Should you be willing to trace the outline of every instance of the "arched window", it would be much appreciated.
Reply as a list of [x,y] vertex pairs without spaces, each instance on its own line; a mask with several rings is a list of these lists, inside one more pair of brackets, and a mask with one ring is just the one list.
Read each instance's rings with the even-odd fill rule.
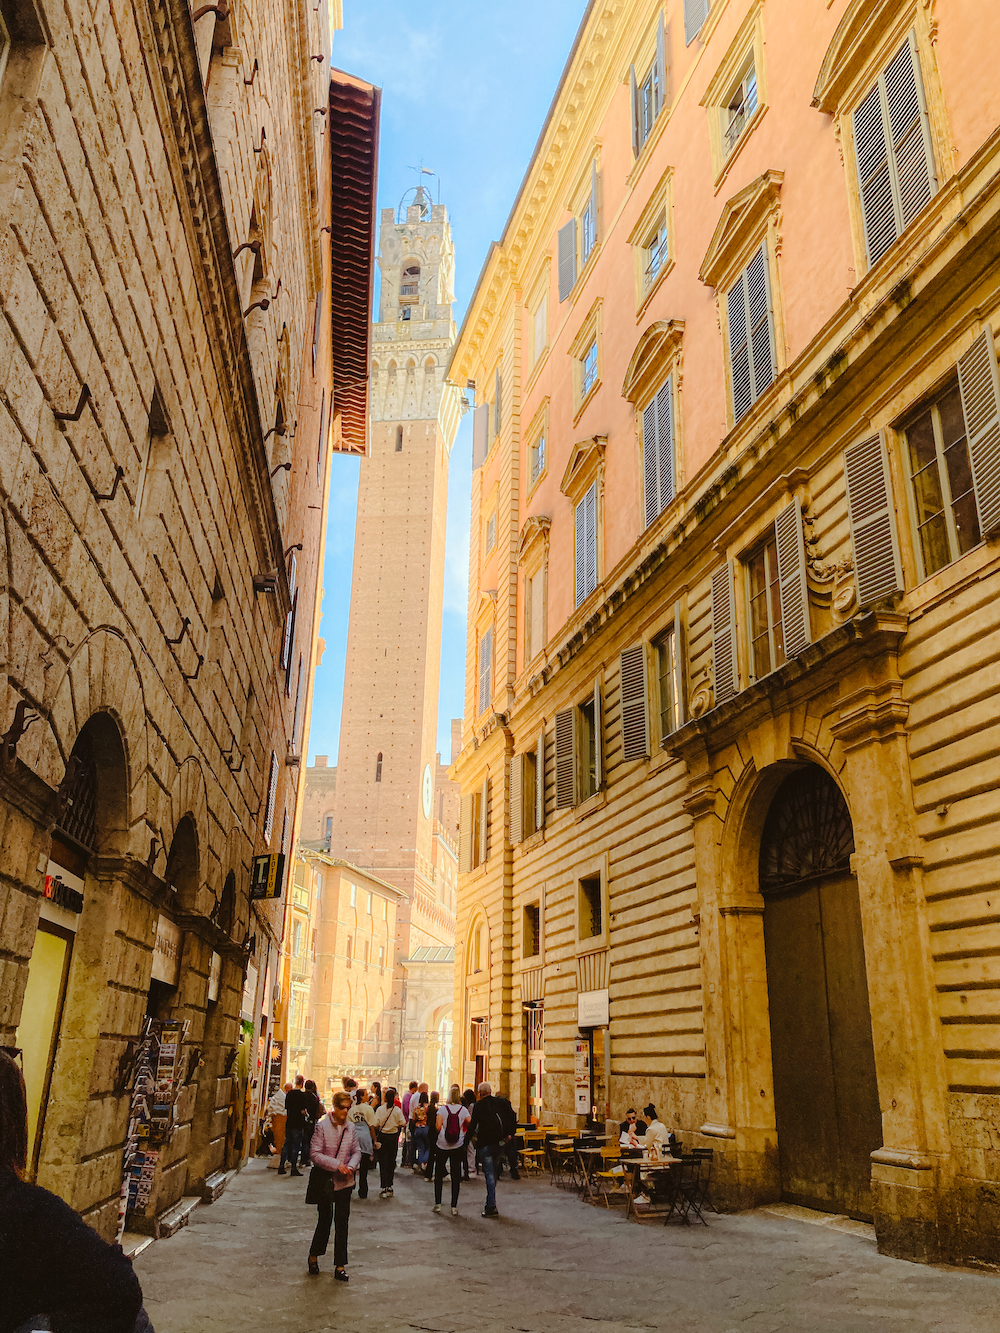
[[380,783],[382,779],[382,768],[383,760],[382,751],[377,754],[376,767],[375,782]]
[[409,262],[403,266],[399,291],[400,317],[404,320],[409,320],[411,316],[410,306],[418,302],[419,290],[420,268],[419,263]]
[[402,452],[403,446],[403,428],[400,424],[396,429],[395,450],[397,452]]

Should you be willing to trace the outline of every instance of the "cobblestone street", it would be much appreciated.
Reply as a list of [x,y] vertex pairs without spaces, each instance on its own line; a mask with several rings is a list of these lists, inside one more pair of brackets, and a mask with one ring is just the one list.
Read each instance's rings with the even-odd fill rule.
[[868,1228],[854,1223],[818,1225],[782,1211],[710,1217],[707,1228],[626,1223],[621,1213],[588,1206],[543,1180],[503,1181],[498,1191],[499,1221],[481,1218],[484,1190],[479,1180],[463,1187],[459,1217],[434,1213],[431,1184],[399,1172],[393,1201],[353,1200],[348,1285],[334,1283],[332,1245],[319,1278],[308,1277],[305,1262],[316,1211],[303,1205],[306,1179],[281,1178],[255,1160],[213,1206],[196,1209],[187,1228],[147,1249],[135,1262],[156,1333],[316,1333],[373,1324],[382,1333],[451,1333],[472,1328],[478,1333],[624,1333],[639,1329],[668,1329],[673,1333],[772,1333],[870,1333],[889,1329],[917,1333],[993,1333],[1000,1328],[1000,1279],[987,1274],[929,1268],[879,1256]]

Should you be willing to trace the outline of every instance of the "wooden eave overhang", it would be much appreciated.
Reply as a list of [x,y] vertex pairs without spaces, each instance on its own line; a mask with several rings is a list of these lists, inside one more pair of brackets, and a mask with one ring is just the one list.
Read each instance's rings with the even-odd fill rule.
[[340,70],[332,70],[329,99],[329,131],[331,162],[331,290],[333,385],[334,411],[341,413],[341,452],[366,456],[368,444],[368,393],[376,220],[376,194],[381,90]]

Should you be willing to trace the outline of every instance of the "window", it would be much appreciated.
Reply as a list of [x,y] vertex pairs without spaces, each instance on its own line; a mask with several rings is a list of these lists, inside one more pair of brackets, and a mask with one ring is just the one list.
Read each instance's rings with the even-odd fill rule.
[[557,711],[555,718],[556,748],[556,809],[577,805],[599,791],[603,783],[603,733],[601,680],[596,678],[591,696],[577,706]]
[[481,923],[476,928],[473,943],[473,972],[478,973],[482,970],[482,966],[486,952],[484,946],[485,926]]
[[376,761],[375,782],[377,783],[381,783],[382,779],[383,757],[382,752],[378,752]]
[[684,0],[684,14],[685,42],[688,46],[698,35],[707,18],[711,0]]
[[302,951],[302,941],[303,927],[301,921],[295,921],[293,928],[292,951],[293,956],[297,957],[301,955]]
[[574,209],[574,216],[559,230],[557,239],[559,300],[564,302],[568,298],[576,284],[578,276],[586,265],[597,244],[599,233],[598,197],[597,184],[597,160],[592,163],[586,187],[581,186],[581,195]]
[[407,321],[411,320],[411,310],[409,306],[406,306],[401,312],[401,316],[402,320]]
[[325,820],[324,829],[324,839],[328,848],[332,837],[332,830],[333,816],[327,816]]
[[581,940],[601,935],[603,927],[602,906],[602,888],[600,875],[582,877],[579,882],[579,936]]
[[341,1019],[340,1036],[340,1042],[341,1046],[346,1045],[347,1035],[347,1019]]
[[382,899],[382,920],[387,922],[387,909],[388,903],[386,899]]
[[759,396],[773,383],[775,376],[775,360],[773,322],[766,243],[762,243],[745,269],[727,294],[727,321],[733,418],[735,424],[739,422]]
[[534,486],[544,472],[546,464],[546,439],[544,429],[528,446],[528,462],[529,488]]
[[380,974],[384,974],[385,956],[385,951],[384,946],[379,946],[378,963]]
[[367,913],[369,916],[372,915],[372,907],[373,895],[369,892],[367,895]]
[[937,188],[929,125],[915,40],[912,32],[853,114],[854,143],[868,265],[874,265],[929,202]]
[[650,135],[656,120],[664,106],[666,89],[665,34],[664,18],[662,10],[658,17],[656,48],[655,56],[643,77],[637,80],[635,66],[631,67],[630,77],[633,136],[633,154],[637,157]]
[[579,742],[578,761],[578,793],[580,801],[586,800],[598,790],[596,753],[597,747],[595,703],[592,698],[578,707],[579,722],[578,735]]
[[761,679],[786,661],[784,646],[777,549],[773,528],[762,545],[744,563],[746,573],[751,672],[754,679]]
[[586,264],[596,243],[597,208],[595,191],[586,202],[580,221],[580,250],[581,268]]
[[346,967],[350,970],[352,966],[353,950],[353,938],[348,935],[346,945],[346,952],[345,956],[346,960]]
[[597,342],[595,338],[586,349],[581,359],[581,398],[586,397],[597,382]]
[[540,567],[525,577],[524,634],[525,634],[524,661],[526,666],[544,647],[546,638],[545,631],[545,571]]
[[462,797],[459,830],[459,872],[466,873],[478,867],[487,860],[488,850],[490,782],[487,778],[478,789]]
[[523,911],[522,934],[522,954],[524,958],[537,957],[540,953],[540,908],[538,903],[525,905]]
[[492,682],[491,678],[492,662],[492,645],[493,631],[491,627],[484,631],[480,639],[479,658],[479,694],[478,698],[480,715],[486,712],[492,699]]
[[674,470],[673,383],[670,375],[642,412],[643,469],[644,483],[645,519],[647,528],[669,506],[674,497]]
[[906,449],[909,466],[921,564],[925,579],[980,543],[981,536],[966,429],[959,386],[954,381],[928,405],[924,406],[905,428]]
[[665,216],[661,216],[643,247],[644,255],[643,280],[644,290],[650,290],[669,258],[667,225]]
[[533,316],[532,364],[536,364],[547,346],[547,293],[543,293]]
[[595,480],[575,508],[575,603],[578,607],[596,588],[597,582],[597,483]]
[[677,632],[672,627],[655,643],[660,731],[661,742],[681,725],[681,710],[680,667]]
[[396,429],[395,442],[395,452],[402,452],[403,446],[403,428],[400,424]]
[[482,794],[477,791],[472,797],[472,869],[477,868],[486,859],[482,854],[482,846],[485,840]]
[[539,792],[538,791],[538,752],[527,751],[522,757],[522,829],[524,837],[529,837],[538,831],[539,826],[537,817]]
[[277,790],[278,762],[276,753],[272,750],[271,754],[265,806],[265,816],[263,833],[264,843],[269,844],[272,837]]
[[495,511],[488,516],[486,521],[485,532],[484,549],[487,554],[493,549],[496,544],[496,537],[497,517]]
[[723,112],[724,120],[724,128],[723,139],[725,156],[731,152],[742,135],[757,109],[758,103],[756,70],[752,52],[748,63],[739,80],[728,96],[727,105]]
[[352,908],[356,907],[356,896],[357,890],[356,885],[352,884],[350,886],[350,905]]

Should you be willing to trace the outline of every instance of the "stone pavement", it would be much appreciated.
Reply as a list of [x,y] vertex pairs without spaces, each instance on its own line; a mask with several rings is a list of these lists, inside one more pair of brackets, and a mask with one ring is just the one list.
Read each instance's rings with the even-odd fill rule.
[[432,1186],[407,1172],[397,1173],[395,1199],[381,1202],[376,1192],[352,1205],[349,1285],[333,1281],[332,1244],[319,1279],[306,1274],[306,1257],[316,1212],[303,1204],[306,1179],[279,1178],[256,1160],[233,1182],[218,1203],[196,1210],[188,1227],[145,1251],[135,1263],[157,1333],[315,1333],[371,1326],[384,1333],[624,1333],[652,1329],[680,1333],[883,1333],[1000,1333],[1000,1276],[926,1267],[878,1256],[869,1229],[857,1224],[811,1225],[790,1208],[708,1218],[708,1227],[626,1223],[622,1213],[589,1206],[542,1179],[500,1183],[500,1220],[481,1218],[485,1187],[477,1180],[463,1187],[458,1217],[433,1212]]

